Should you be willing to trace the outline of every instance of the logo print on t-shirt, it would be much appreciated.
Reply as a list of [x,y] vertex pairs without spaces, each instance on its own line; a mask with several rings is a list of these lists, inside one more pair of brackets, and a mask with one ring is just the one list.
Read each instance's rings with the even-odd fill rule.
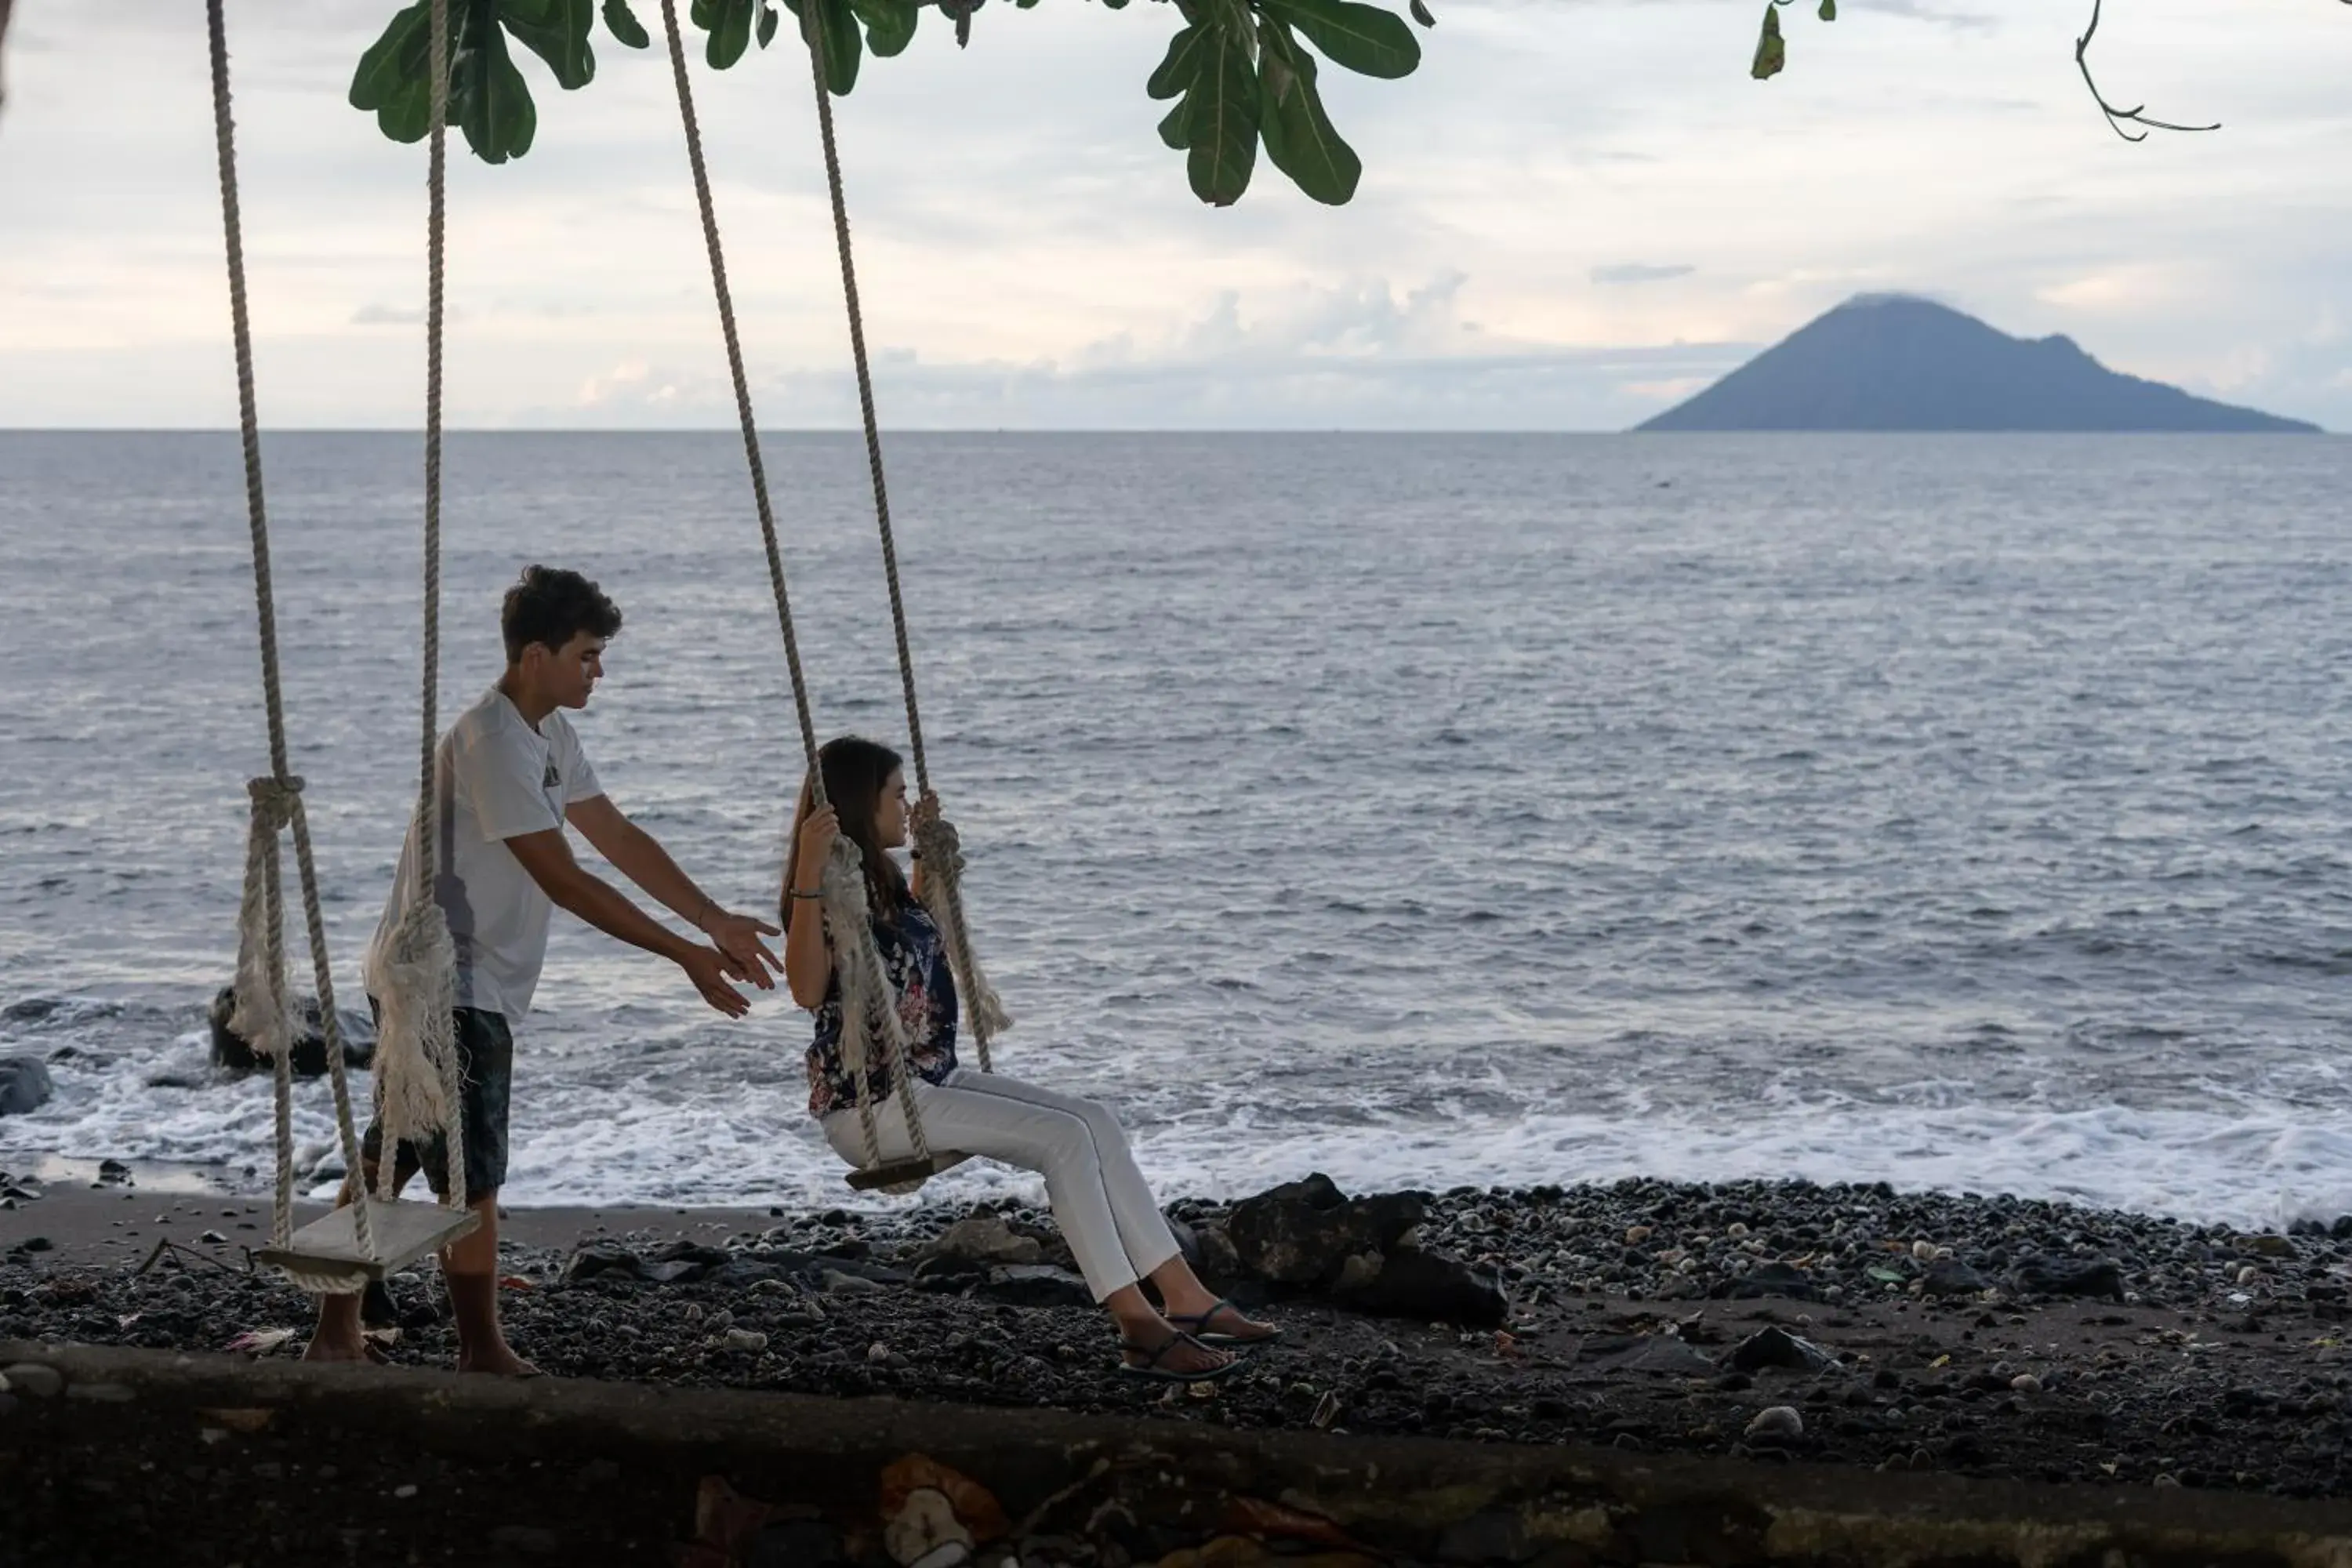
[[557,765],[551,757],[547,763],[541,787],[551,789],[557,787],[561,782],[561,775]]

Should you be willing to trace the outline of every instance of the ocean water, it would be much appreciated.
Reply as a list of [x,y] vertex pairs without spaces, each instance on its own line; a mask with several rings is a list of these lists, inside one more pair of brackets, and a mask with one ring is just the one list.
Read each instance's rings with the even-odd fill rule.
[[[2352,1210],[2352,805],[2348,800],[2352,443],[2323,438],[930,436],[898,437],[888,449],[933,771],[969,845],[976,937],[1016,1016],[1000,1067],[1117,1102],[1166,1190],[1228,1194],[1320,1168],[1349,1186],[1790,1174],[2065,1197],[2247,1223]],[[267,1082],[218,1080],[205,1068],[201,1012],[230,968],[247,779],[265,756],[236,447],[223,435],[1,434],[0,463],[0,1050],[51,1058],[56,1100],[0,1123],[0,1163],[42,1154],[210,1162],[235,1185],[269,1170]],[[601,579],[628,616],[582,733],[611,792],[719,898],[768,906],[799,755],[738,442],[725,435],[457,437],[447,463],[446,714],[497,674],[496,597],[523,562],[571,563]],[[537,1011],[521,1034],[510,1197],[520,1202],[838,1202],[840,1169],[803,1116],[805,1019],[779,993],[738,1024],[704,1010],[674,970],[559,919]],[[267,445],[295,767],[308,778],[338,981],[348,1005],[408,811],[416,745],[418,446],[413,437],[299,435]],[[854,437],[801,435],[767,443],[821,728],[904,737],[861,452]],[[323,1084],[299,1100],[306,1156],[331,1136]],[[1020,1189],[1026,1177],[969,1166],[934,1193]]]

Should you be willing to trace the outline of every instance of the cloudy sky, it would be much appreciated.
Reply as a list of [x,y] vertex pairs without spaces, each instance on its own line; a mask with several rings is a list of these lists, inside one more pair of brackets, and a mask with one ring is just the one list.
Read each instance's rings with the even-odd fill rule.
[[[1422,71],[1399,83],[1325,72],[1328,102],[1368,169],[1350,207],[1318,207],[1267,167],[1236,209],[1197,205],[1141,88],[1174,25],[1170,6],[1047,0],[1030,12],[991,5],[961,54],[933,14],[908,55],[869,67],[840,118],[885,417],[905,427],[1616,428],[1656,411],[1857,290],[1931,293],[2021,335],[2067,331],[2109,365],[2352,429],[2352,7],[2319,0],[2110,0],[2094,60],[2112,99],[2226,129],[2126,145],[2105,130],[2074,69],[2074,0],[1846,0],[1834,26],[1789,8],[1790,69],[1769,85],[1748,79],[1756,0],[1439,0]],[[202,19],[197,1],[16,0],[0,121],[0,426],[221,426],[234,421]],[[600,46],[596,82],[567,96],[526,56],[540,100],[538,147],[519,163],[487,168],[453,143],[449,417],[468,426],[710,426],[732,416],[654,0],[638,0],[657,49]],[[229,0],[264,418],[287,426],[410,426],[420,417],[423,149],[394,146],[342,101],[352,67],[394,0]],[[782,44],[697,86],[763,425],[838,426],[856,419],[804,63]]]

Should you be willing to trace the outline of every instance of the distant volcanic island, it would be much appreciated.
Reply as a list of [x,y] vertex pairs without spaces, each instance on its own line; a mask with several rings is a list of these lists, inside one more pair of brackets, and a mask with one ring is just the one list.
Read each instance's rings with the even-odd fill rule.
[[2176,387],[2107,370],[2063,334],[2032,340],[2014,338],[1956,310],[1914,295],[1861,295],[1829,311],[1689,399],[1636,426],[1643,432],[1819,431],[2316,433],[2314,425],[2194,396]]

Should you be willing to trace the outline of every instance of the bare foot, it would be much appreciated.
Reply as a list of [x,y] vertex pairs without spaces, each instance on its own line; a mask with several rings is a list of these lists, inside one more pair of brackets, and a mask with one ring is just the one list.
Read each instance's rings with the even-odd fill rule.
[[382,1358],[361,1338],[346,1340],[322,1333],[315,1333],[300,1358],[305,1362],[326,1363],[365,1363]]
[[462,1373],[478,1373],[520,1378],[533,1378],[544,1375],[534,1364],[516,1354],[509,1346],[500,1342],[482,1352],[460,1352],[457,1369]]

